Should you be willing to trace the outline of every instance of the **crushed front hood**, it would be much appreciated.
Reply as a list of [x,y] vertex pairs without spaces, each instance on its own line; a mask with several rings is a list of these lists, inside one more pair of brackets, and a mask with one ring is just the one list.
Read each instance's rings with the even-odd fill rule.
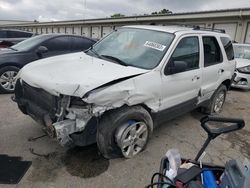
[[71,54],[58,56],[36,61],[25,66],[19,73],[19,78],[34,87],[41,88],[54,95],[59,95],[59,94],[82,97],[88,92],[96,88],[108,83],[119,79],[137,75],[148,72],[148,70],[132,67],[128,67],[117,64],[90,56],[82,52],[77,53],[73,53]]
[[236,68],[247,67],[245,66],[250,66],[250,60],[248,59],[238,58],[234,59],[236,60]]

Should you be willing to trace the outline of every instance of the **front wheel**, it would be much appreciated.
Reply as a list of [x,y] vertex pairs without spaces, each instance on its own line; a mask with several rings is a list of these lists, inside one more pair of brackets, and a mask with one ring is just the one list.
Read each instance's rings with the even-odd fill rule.
[[7,94],[15,92],[14,91],[16,81],[16,77],[20,69],[18,67],[12,66],[7,66],[0,69],[0,92],[3,93]]
[[119,157],[132,158],[145,149],[146,145],[153,130],[153,122],[151,116],[147,110],[140,106],[135,106],[131,107],[124,107],[114,110],[112,110],[103,115],[98,126],[97,131],[97,144],[102,155],[106,158],[114,158]]
[[225,102],[227,91],[227,87],[225,85],[221,85],[215,92],[207,109],[206,110],[207,113],[210,114],[217,114],[221,112],[223,108],[223,106]]

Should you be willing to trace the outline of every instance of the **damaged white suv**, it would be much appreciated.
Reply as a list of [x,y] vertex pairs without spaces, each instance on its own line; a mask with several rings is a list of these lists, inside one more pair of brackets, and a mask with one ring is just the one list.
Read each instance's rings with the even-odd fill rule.
[[107,158],[122,156],[130,159],[144,149],[155,127],[165,121],[196,108],[201,107],[209,113],[217,113],[221,111],[229,87],[235,70],[232,45],[228,35],[218,32],[175,26],[126,26],[115,31],[100,41],[87,51],[54,57],[34,62],[24,67],[19,74],[16,86],[14,99],[23,113],[29,115],[34,119],[44,125],[48,133],[63,145],[73,144],[83,146],[97,142],[100,152]]

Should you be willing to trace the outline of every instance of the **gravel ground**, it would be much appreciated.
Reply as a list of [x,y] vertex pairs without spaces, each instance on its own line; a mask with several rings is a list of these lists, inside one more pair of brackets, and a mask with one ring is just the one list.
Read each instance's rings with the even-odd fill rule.
[[[0,95],[0,154],[6,154],[12,156],[21,156],[25,160],[30,160],[33,162],[30,168],[18,185],[0,185],[0,188],[4,187],[9,188],[15,187],[26,188],[35,188],[42,187],[46,188],[55,187],[62,188],[66,187],[83,188],[87,187],[96,188],[129,187],[143,187],[150,182],[151,175],[159,169],[160,161],[168,149],[173,148],[178,148],[182,156],[189,158],[194,158],[197,152],[206,137],[205,133],[200,126],[199,120],[203,115],[196,111],[192,112],[168,122],[156,129],[145,151],[140,154],[136,158],[127,160],[123,159],[106,160],[99,156],[96,145],[68,150],[59,146],[56,142],[47,137],[42,138],[34,142],[29,142],[28,138],[42,135],[43,133],[40,126],[29,117],[22,114],[11,100],[9,95]],[[226,103],[224,107],[223,116],[244,118],[246,122],[246,126],[243,130],[218,137],[217,139],[213,141],[207,150],[205,161],[220,164],[224,164],[226,160],[250,158],[250,92],[237,90],[229,91]],[[37,153],[44,156],[33,155],[30,151],[30,147]]]

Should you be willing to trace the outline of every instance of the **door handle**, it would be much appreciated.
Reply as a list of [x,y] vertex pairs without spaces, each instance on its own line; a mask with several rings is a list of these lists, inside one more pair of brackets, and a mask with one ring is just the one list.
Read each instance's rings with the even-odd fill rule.
[[197,75],[193,77],[192,81],[197,80],[201,79],[200,78],[200,76],[197,76]]
[[219,69],[218,73],[221,74],[224,72],[224,69]]

